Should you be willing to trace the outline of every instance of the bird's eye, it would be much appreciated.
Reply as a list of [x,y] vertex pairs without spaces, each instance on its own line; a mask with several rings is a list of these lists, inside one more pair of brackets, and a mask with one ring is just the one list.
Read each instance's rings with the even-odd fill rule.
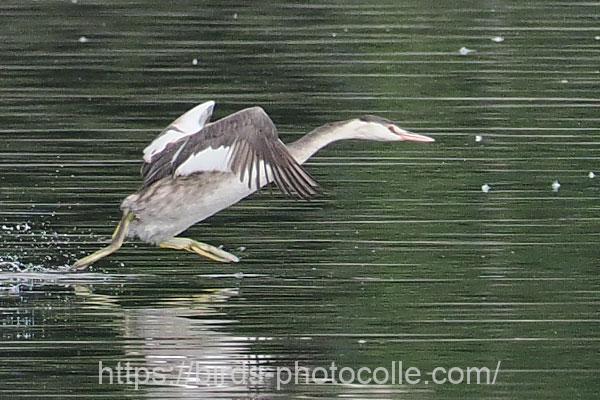
[[393,125],[388,125],[388,128],[392,133],[397,134],[398,134],[395,129],[395,126]]

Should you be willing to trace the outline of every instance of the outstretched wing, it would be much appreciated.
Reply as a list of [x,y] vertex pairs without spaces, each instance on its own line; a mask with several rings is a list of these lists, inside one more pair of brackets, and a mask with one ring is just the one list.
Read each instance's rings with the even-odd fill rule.
[[215,101],[208,101],[193,108],[182,115],[174,121],[151,143],[143,150],[143,158],[145,163],[152,163],[162,151],[182,138],[192,135],[200,131],[209,120],[212,114],[215,105]]
[[272,121],[261,107],[252,107],[238,112],[222,119],[206,125],[198,132],[184,135],[163,147],[159,153],[155,152],[142,168],[145,187],[167,176],[184,176],[200,172],[220,171],[234,173],[251,189],[257,190],[272,179],[285,194],[305,199],[318,194],[318,183],[298,164],[278,137],[276,128]]

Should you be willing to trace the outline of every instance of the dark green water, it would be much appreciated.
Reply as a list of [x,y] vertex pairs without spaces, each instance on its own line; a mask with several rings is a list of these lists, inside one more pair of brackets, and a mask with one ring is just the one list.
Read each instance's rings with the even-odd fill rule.
[[[589,172],[600,173],[600,27],[598,3],[562,1],[367,2],[335,1],[305,5],[300,2],[22,1],[7,0],[0,4],[0,331],[0,398],[62,398],[427,399],[598,398],[600,387],[599,183]],[[326,191],[319,199],[306,204],[266,193],[252,197],[192,228],[186,235],[231,250],[243,259],[238,265],[217,264],[185,254],[132,242],[85,274],[64,274],[60,267],[105,244],[120,216],[119,201],[138,188],[141,151],[172,119],[196,104],[211,99],[218,101],[217,118],[254,104],[266,108],[286,142],[321,124],[371,112],[398,121],[402,127],[437,138],[435,145],[347,142],[323,150],[306,166]],[[389,367],[394,360],[427,373],[435,368],[500,367],[495,384],[373,384],[289,383],[278,390],[273,373],[298,361],[304,367]],[[98,382],[99,362],[111,368],[129,362],[132,367],[172,369],[163,383],[151,386]],[[179,372],[195,364],[228,372],[244,366],[260,369],[260,382],[223,381],[221,385],[202,384]],[[550,187],[556,179],[562,185],[557,193]],[[462,46],[476,51],[461,57]]]

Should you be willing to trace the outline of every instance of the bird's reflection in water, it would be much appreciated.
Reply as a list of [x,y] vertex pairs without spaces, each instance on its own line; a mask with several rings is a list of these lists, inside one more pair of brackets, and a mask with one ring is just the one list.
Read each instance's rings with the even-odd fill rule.
[[[234,333],[253,329],[249,322],[232,314],[240,307],[236,282],[228,281],[226,287],[177,287],[177,281],[173,280],[170,287],[165,287],[164,276],[147,275],[65,274],[35,274],[35,279],[19,282],[20,293],[0,294],[0,317],[3,359],[13,361],[10,368],[0,368],[0,379],[12,379],[15,385],[35,379],[40,384],[32,389],[23,389],[40,396],[48,391],[77,393],[90,392],[118,398],[186,399],[209,398],[273,398],[300,392],[313,394],[317,397],[328,395],[350,398],[396,398],[400,394],[420,396],[432,389],[384,385],[366,386],[301,380],[300,384],[288,381],[277,384],[278,368],[294,368],[294,360],[301,360],[302,366],[327,367],[328,342],[313,343],[277,336],[248,337]],[[13,362],[21,356],[22,364]],[[231,279],[232,274],[218,279]],[[36,360],[35,369],[31,365],[31,360]],[[260,309],[268,309],[264,303]]]
[[248,338],[235,336],[218,328],[228,323],[227,317],[217,311],[215,307],[237,294],[237,290],[229,289],[218,289],[210,293],[169,300],[170,306],[127,310],[124,328],[127,337],[143,339],[139,341],[130,341],[126,348],[126,357],[132,360],[131,364],[143,366],[155,377],[149,379],[150,384],[159,384],[148,389],[153,393],[149,397],[174,396],[178,398],[197,398],[198,393],[216,392],[237,393],[260,392],[269,388],[272,372],[264,362],[268,362],[269,356],[255,354],[250,347]]
[[[219,309],[238,294],[238,288],[210,288],[184,289],[187,293],[175,295],[169,294],[153,300],[131,296],[128,292],[136,283],[134,278],[122,276],[113,280],[102,274],[77,274],[77,281],[69,281],[74,274],[66,274],[64,282],[59,275],[39,274],[11,285],[13,290],[0,293],[0,302],[5,305],[19,303],[21,312],[17,316],[4,315],[2,325],[13,329],[5,329],[2,337],[35,351],[38,346],[33,341],[42,339],[45,346],[52,345],[56,352],[74,352],[92,355],[77,367],[79,372],[86,371],[81,383],[97,385],[97,389],[121,394],[135,392],[148,398],[184,398],[221,397],[233,394],[255,397],[274,390],[268,365],[269,356],[254,353],[252,343],[259,339],[236,336],[226,327],[234,321]],[[71,377],[53,373],[52,381],[63,388]],[[44,365],[37,371],[40,381],[44,381]],[[106,343],[116,341],[120,345],[107,347]],[[94,313],[89,321],[81,315]],[[70,344],[66,347],[58,343],[66,341]]]

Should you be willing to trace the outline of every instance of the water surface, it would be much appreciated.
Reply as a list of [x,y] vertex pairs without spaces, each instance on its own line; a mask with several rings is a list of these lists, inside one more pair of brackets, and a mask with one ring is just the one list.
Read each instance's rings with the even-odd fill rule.
[[[598,111],[600,34],[596,3],[557,1],[376,2],[332,1],[326,3],[262,2],[58,1],[25,2],[8,0],[1,3],[0,62],[0,398],[348,398],[365,399],[544,398],[597,398],[599,390],[598,182],[600,138]],[[64,273],[65,265],[105,244],[120,217],[119,202],[138,188],[141,150],[164,126],[187,109],[210,98],[218,102],[217,118],[251,105],[264,106],[278,126],[283,141],[292,141],[315,126],[368,113],[397,120],[402,127],[437,138],[434,145],[353,142],[340,143],[322,151],[306,165],[325,190],[317,200],[305,203],[266,193],[254,196],[190,229],[186,235],[227,249],[243,258],[241,264],[225,265],[133,242],[83,275]],[[429,372],[436,367],[502,366],[495,385],[435,384],[336,385],[320,382],[288,384],[279,390],[273,374],[277,367],[292,367],[296,361],[307,367],[386,367],[396,360]],[[98,363],[115,368],[119,362],[146,368],[164,367],[172,371],[161,385],[98,384]],[[260,383],[226,381],[216,386],[181,378],[178,367],[196,364],[228,371],[245,366],[260,369]],[[475,51],[461,57],[462,46]]]

